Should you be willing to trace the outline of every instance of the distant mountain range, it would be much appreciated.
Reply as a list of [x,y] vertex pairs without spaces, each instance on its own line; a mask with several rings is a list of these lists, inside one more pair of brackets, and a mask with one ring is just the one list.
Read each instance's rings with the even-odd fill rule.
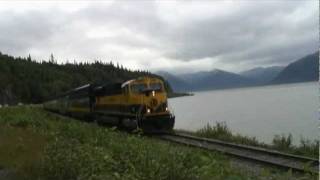
[[245,71],[238,73],[243,76],[254,80],[258,82],[259,83],[263,83],[261,84],[267,83],[273,80],[285,67],[281,66],[273,66],[269,67],[261,67],[255,68]]
[[236,87],[247,86],[254,83],[254,81],[253,80],[242,76],[238,74],[233,73],[217,69],[207,72],[199,72],[190,74],[186,74],[180,75],[180,78],[189,83],[189,88],[191,91],[204,90],[216,89],[229,88]]
[[160,71],[155,73],[161,76],[166,80],[168,81],[171,86],[172,90],[176,92],[185,92],[190,91],[190,84],[182,79],[178,76],[172,74],[164,71]]
[[190,73],[177,75],[169,74],[171,73],[161,71],[156,73],[161,76],[169,82],[174,91],[179,92],[184,92],[205,90],[218,89],[223,89],[227,88],[240,87],[256,85],[257,83],[255,80],[233,73],[217,69],[206,72],[202,72]]
[[316,52],[316,53],[306,56],[292,63],[291,63],[276,76],[271,82],[276,84],[287,83],[301,82],[308,81],[318,81],[319,79],[319,52]]
[[218,69],[215,69],[211,71],[191,73],[175,75],[164,71],[159,72],[155,73],[158,74],[168,81],[172,87],[174,91],[180,92],[205,90],[222,89],[240,87],[273,84],[291,83],[298,82],[310,81],[314,81],[318,80],[318,75],[319,59],[318,52],[308,55],[292,63],[285,67],[281,66],[263,67],[259,67],[238,73],[238,74]]

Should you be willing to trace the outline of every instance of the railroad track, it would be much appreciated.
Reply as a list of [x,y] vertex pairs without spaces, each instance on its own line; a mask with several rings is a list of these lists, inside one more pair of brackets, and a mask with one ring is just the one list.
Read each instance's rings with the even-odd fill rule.
[[160,138],[169,141],[210,150],[218,151],[228,155],[243,159],[273,166],[286,169],[291,169],[294,171],[304,172],[319,173],[319,160],[307,157],[288,154],[277,151],[245,145],[241,145],[222,141],[205,138],[202,138],[184,134],[180,133],[174,133],[170,134],[164,134],[157,136]]

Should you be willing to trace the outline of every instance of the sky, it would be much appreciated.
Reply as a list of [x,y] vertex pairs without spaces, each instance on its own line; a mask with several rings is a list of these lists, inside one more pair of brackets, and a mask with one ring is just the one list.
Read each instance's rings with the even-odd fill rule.
[[7,54],[26,57],[30,53],[32,58],[38,60],[48,60],[52,52],[59,63],[72,62],[93,62],[97,60],[118,63],[132,70],[165,71],[173,73],[183,73],[221,69],[234,72],[238,72],[260,66],[265,67],[277,65],[286,65],[308,54],[315,52],[319,46],[319,2],[315,0],[300,1],[296,0],[268,0],[256,1],[252,0],[228,1],[221,0],[211,1],[175,1],[171,0],[163,1],[97,1],[47,1],[43,2],[35,1],[28,2],[24,1],[0,1],[0,52]]

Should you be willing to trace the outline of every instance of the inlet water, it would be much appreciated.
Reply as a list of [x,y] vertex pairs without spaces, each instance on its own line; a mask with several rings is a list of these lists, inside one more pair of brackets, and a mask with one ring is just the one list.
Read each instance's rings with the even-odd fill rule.
[[208,123],[214,125],[216,121],[221,122],[226,122],[227,126],[231,129],[234,134],[238,133],[243,135],[254,136],[260,141],[270,144],[274,136],[283,134],[288,135],[290,132],[293,136],[294,144],[298,144],[302,136],[303,137],[311,140],[318,139],[318,119],[319,89],[317,83],[313,82],[311,83],[302,83],[283,85],[279,85],[223,90],[219,90],[200,92],[195,92],[194,96],[188,96],[170,99],[169,104],[172,108],[176,117],[175,129],[182,129],[194,131],[203,127]]

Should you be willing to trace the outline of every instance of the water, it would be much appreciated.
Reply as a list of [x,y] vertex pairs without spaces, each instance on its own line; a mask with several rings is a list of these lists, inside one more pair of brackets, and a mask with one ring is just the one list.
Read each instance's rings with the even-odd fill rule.
[[170,99],[169,104],[175,113],[176,117],[175,129],[182,129],[194,131],[203,127],[208,123],[213,125],[217,121],[226,123],[233,133],[238,133],[243,135],[254,136],[260,141],[267,143],[271,143],[275,134],[283,134],[288,135],[290,132],[293,136],[294,144],[298,144],[301,137],[303,137],[311,140],[318,139],[318,109],[319,91],[317,83],[313,82],[311,83],[304,83],[245,88],[197,92],[192,96],[188,96]]

